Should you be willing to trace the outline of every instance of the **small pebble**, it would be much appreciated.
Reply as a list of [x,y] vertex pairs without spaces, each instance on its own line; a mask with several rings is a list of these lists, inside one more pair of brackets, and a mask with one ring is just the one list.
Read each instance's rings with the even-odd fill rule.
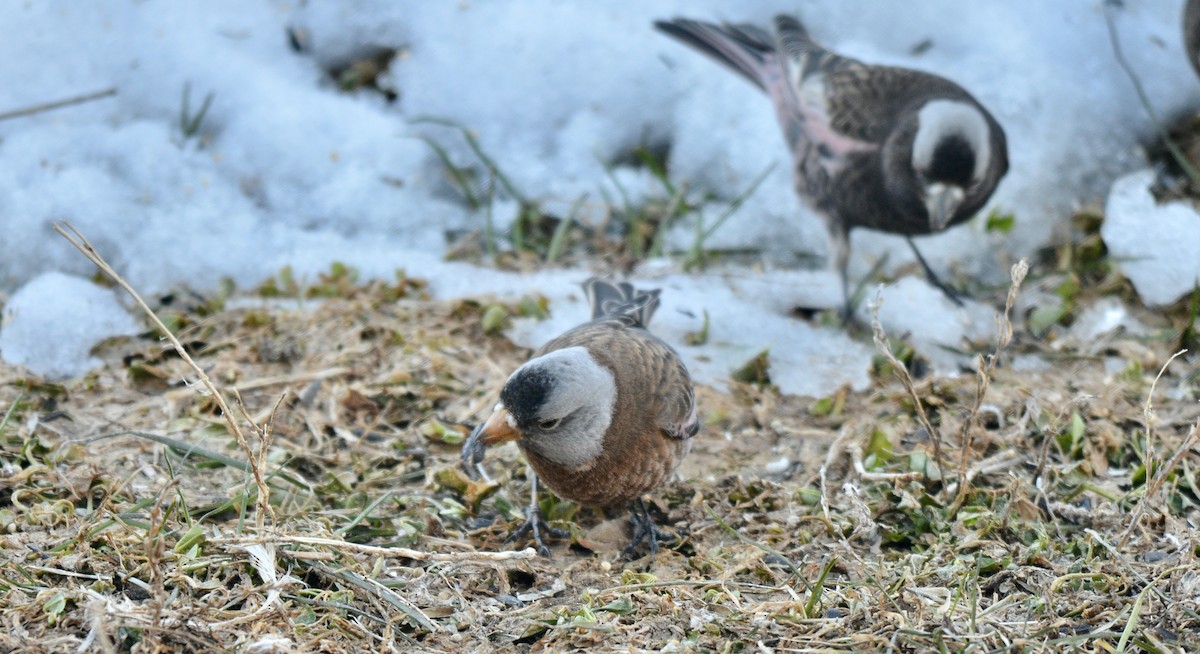
[[764,470],[770,474],[777,474],[786,471],[790,464],[790,460],[786,455],[779,458],[764,465]]

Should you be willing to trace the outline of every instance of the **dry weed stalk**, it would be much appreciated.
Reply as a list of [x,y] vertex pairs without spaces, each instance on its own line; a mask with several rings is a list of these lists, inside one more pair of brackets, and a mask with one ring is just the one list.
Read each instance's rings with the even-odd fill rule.
[[[71,223],[65,221],[53,225],[55,230],[66,239],[132,297],[137,304],[170,343],[179,355],[193,371],[221,410],[222,417],[230,431],[234,434],[250,465],[258,491],[256,518],[257,528],[261,531],[264,527],[265,516],[271,516],[274,523],[274,514],[269,502],[269,488],[264,478],[259,459],[235,420],[227,402],[203,369],[197,364],[174,334],[165,325],[131,285],[109,265],[90,243]],[[262,431],[256,424],[255,428],[261,435]]]
[[[1154,428],[1157,420],[1153,406],[1153,397],[1158,383],[1168,367],[1174,360],[1188,351],[1184,349],[1173,354],[1161,367],[1149,389],[1143,407],[1143,417],[1145,428],[1146,455],[1143,463],[1147,472],[1147,480],[1142,497],[1132,515],[1129,525],[1123,533],[1118,544],[1119,549],[1124,549],[1133,531],[1139,524],[1149,504],[1158,494],[1170,473],[1176,468],[1195,442],[1200,421],[1194,424],[1166,464],[1156,471],[1154,464]],[[1153,472],[1153,477],[1148,476]]]
[[[1013,336],[1011,314],[1020,286],[1028,273],[1029,267],[1026,259],[1022,259],[1011,268],[1011,281],[1003,313],[997,315],[997,341],[993,353],[985,357],[981,355],[977,363],[977,382],[975,399],[963,424],[959,436],[960,449],[959,480],[954,507],[958,506],[965,497],[969,482],[969,454],[972,443],[972,436],[978,423],[979,414],[990,385],[990,379],[996,364],[1004,350],[1011,343]],[[878,292],[871,306],[871,322],[874,344],[892,367],[914,404],[919,422],[929,435],[934,445],[934,460],[940,475],[943,471],[943,464],[940,433],[932,426],[922,400],[905,365],[895,357],[879,319],[879,311],[882,299]]]
[[970,484],[969,473],[969,459],[973,438],[978,422],[980,410],[990,386],[991,378],[998,360],[1013,338],[1013,330],[1011,315],[1020,287],[1028,273],[1029,267],[1027,260],[1022,258],[1010,270],[1011,281],[1006,300],[1004,312],[996,317],[997,336],[995,349],[991,355],[986,356],[980,355],[977,361],[977,380],[975,400],[960,430],[959,439],[961,449],[959,471],[959,487],[953,506],[958,508],[964,500]]
[[916,389],[915,384],[908,372],[907,367],[895,357],[887,340],[886,334],[879,320],[879,312],[882,302],[882,293],[877,291],[874,301],[870,304],[871,316],[871,325],[875,347],[885,358],[891,366],[914,403],[918,420],[929,436],[933,444],[934,450],[933,454],[940,478],[944,473],[941,446],[941,435],[932,425],[920,396]]
[[47,102],[6,112],[0,113],[0,121],[33,115],[56,109],[85,103],[117,95],[117,87],[110,87],[99,91],[82,94],[59,100]]

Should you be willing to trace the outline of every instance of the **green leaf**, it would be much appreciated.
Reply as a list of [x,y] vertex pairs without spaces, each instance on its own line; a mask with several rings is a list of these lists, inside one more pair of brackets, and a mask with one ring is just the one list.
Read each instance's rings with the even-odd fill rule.
[[176,544],[173,549],[177,553],[182,554],[200,546],[206,541],[206,536],[203,529],[198,524],[192,526]]
[[487,306],[484,311],[481,320],[481,325],[485,334],[491,335],[495,335],[502,331],[506,325],[510,316],[508,308],[498,303],[494,303]]
[[1068,312],[1066,304],[1058,304],[1056,305],[1041,305],[1035,308],[1028,318],[1028,324],[1031,331],[1037,336],[1043,336],[1052,327],[1058,324],[1067,316]]
[[631,600],[627,596],[623,596],[599,608],[600,611],[605,611],[619,615],[629,615],[635,612],[635,608]]
[[876,429],[872,433],[866,449],[867,460],[866,464],[870,468],[878,467],[892,460],[893,456],[893,450],[891,442],[885,433],[881,430]]
[[550,316],[548,300],[545,296],[540,294],[524,295],[519,301],[517,309],[518,315],[525,317],[532,317],[542,321]]
[[994,211],[987,217],[986,224],[986,230],[989,232],[997,232],[1005,234],[1010,233],[1015,224],[1015,216],[1012,214],[1002,214]]
[[764,385],[770,384],[768,351],[765,350],[760,353],[751,359],[732,374],[732,378],[736,381],[749,384]]
[[42,608],[47,617],[47,622],[52,625],[57,623],[64,613],[66,608],[66,598],[64,594],[60,592],[55,594],[42,605]]

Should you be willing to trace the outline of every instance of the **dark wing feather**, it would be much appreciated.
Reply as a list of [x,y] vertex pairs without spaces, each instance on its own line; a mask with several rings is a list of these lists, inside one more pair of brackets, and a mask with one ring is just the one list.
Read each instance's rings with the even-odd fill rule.
[[658,389],[673,389],[672,393],[662,395],[659,401],[662,407],[658,416],[658,423],[666,435],[672,438],[683,440],[689,439],[699,433],[700,423],[696,408],[695,395],[688,370],[672,351],[669,360],[663,362]]
[[964,89],[947,79],[919,71],[896,67],[858,64],[846,67],[825,76],[825,91],[830,125],[837,133],[865,142],[882,143],[894,126],[896,118],[906,110],[930,98],[944,98],[978,104]]

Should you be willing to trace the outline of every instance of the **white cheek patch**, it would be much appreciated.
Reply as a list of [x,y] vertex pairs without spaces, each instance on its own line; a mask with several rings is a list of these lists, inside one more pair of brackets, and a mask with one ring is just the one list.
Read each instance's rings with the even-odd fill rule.
[[918,111],[918,127],[913,146],[912,163],[915,170],[925,170],[929,168],[938,145],[948,136],[957,135],[965,139],[976,154],[972,177],[973,182],[981,179],[990,162],[990,132],[988,124],[980,110],[973,105],[959,101],[939,99],[928,102]]
[[571,417],[569,424],[545,437],[527,433],[525,446],[534,450],[540,455],[560,464],[577,469],[593,464],[603,451],[604,438],[611,421],[617,393],[613,374],[597,362],[584,347],[573,347],[548,353],[526,364],[544,367],[551,372],[554,383],[539,412],[539,418],[551,420]]

